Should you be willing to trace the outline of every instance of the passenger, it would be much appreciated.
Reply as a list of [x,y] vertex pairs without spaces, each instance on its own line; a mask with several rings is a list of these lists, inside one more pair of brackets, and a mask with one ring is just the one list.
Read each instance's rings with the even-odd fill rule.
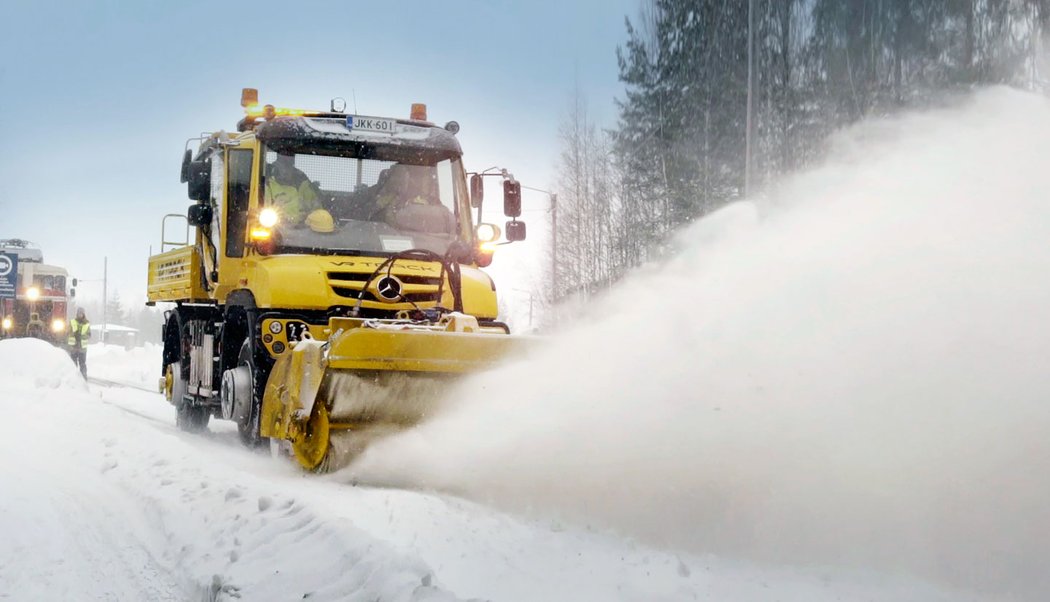
[[69,351],[71,357],[85,379],[86,379],[86,349],[90,336],[90,324],[86,316],[83,308],[78,308],[76,314],[76,318],[70,322],[69,327],[70,332],[68,337]]
[[306,216],[317,210],[322,208],[319,198],[320,190],[302,171],[295,167],[293,155],[278,154],[276,160],[269,166],[265,190],[265,204],[278,210],[282,223],[295,226],[302,224]]

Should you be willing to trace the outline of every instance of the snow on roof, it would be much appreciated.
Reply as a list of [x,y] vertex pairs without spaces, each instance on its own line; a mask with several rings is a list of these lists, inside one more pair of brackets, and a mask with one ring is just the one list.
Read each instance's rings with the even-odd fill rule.
[[129,327],[116,324],[107,323],[105,326],[105,330],[108,332],[126,332],[135,333],[139,332],[139,329]]
[[43,262],[42,252],[38,247],[29,246],[31,243],[17,239],[10,239],[8,240],[0,240],[0,252],[15,254],[20,261],[31,262]]
[[461,155],[462,151],[457,139],[451,132],[439,127],[395,120],[394,133],[387,134],[347,129],[345,120],[325,118],[293,117],[279,117],[274,120],[260,124],[256,129],[257,138],[275,148],[328,147],[347,149],[357,149],[361,144],[368,147],[369,158],[407,162],[407,158],[424,154],[441,159]]

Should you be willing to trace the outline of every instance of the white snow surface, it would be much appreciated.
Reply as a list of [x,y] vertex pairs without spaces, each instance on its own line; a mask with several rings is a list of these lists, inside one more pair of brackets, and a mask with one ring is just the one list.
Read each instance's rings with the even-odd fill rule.
[[89,374],[93,377],[156,391],[161,372],[161,346],[150,343],[128,349],[119,345],[96,343],[88,346],[87,355]]
[[[187,435],[175,429],[173,411],[160,395],[127,388],[83,386],[65,352],[35,340],[0,341],[0,397],[9,418],[0,424],[0,600],[455,600],[714,600],[755,601],[892,600],[939,601],[976,599],[913,579],[824,567],[763,566],[709,556],[657,550],[580,524],[513,516],[458,498],[425,492],[354,486],[300,472],[290,465],[241,448],[231,423],[214,423],[206,435]],[[146,352],[111,348],[93,358],[93,367],[116,381],[133,381]]]

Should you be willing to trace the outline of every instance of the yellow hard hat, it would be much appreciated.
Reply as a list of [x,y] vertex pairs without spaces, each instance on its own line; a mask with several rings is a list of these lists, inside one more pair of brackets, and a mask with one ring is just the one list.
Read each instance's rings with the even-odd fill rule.
[[305,223],[312,231],[320,233],[330,233],[334,231],[334,220],[332,216],[327,210],[322,209],[318,209],[311,212],[306,218]]

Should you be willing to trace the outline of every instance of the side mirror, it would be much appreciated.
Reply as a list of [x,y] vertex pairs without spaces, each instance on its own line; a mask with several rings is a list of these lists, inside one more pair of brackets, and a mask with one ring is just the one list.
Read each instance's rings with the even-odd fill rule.
[[202,204],[196,204],[189,207],[187,215],[187,220],[190,225],[194,227],[209,227],[212,221],[212,209],[210,205]]
[[211,181],[211,162],[206,159],[199,161],[190,161],[188,169],[188,195],[191,200],[200,201],[206,201],[210,199]]
[[77,278],[73,278],[72,281],[72,286],[75,287],[78,285],[78,280]]
[[470,184],[470,199],[472,208],[478,208],[482,206],[484,194],[483,178],[480,174],[476,174],[471,177]]
[[187,183],[189,180],[189,169],[192,158],[192,150],[186,149],[183,156],[180,175],[180,183]]
[[506,222],[505,236],[509,242],[514,242],[526,240],[526,223],[522,221],[513,220]]
[[504,188],[504,212],[507,217],[515,218],[521,215],[521,184],[515,180],[504,180],[503,184]]
[[69,292],[69,297],[71,298],[75,298],[76,294],[76,290],[75,288],[71,288]]

